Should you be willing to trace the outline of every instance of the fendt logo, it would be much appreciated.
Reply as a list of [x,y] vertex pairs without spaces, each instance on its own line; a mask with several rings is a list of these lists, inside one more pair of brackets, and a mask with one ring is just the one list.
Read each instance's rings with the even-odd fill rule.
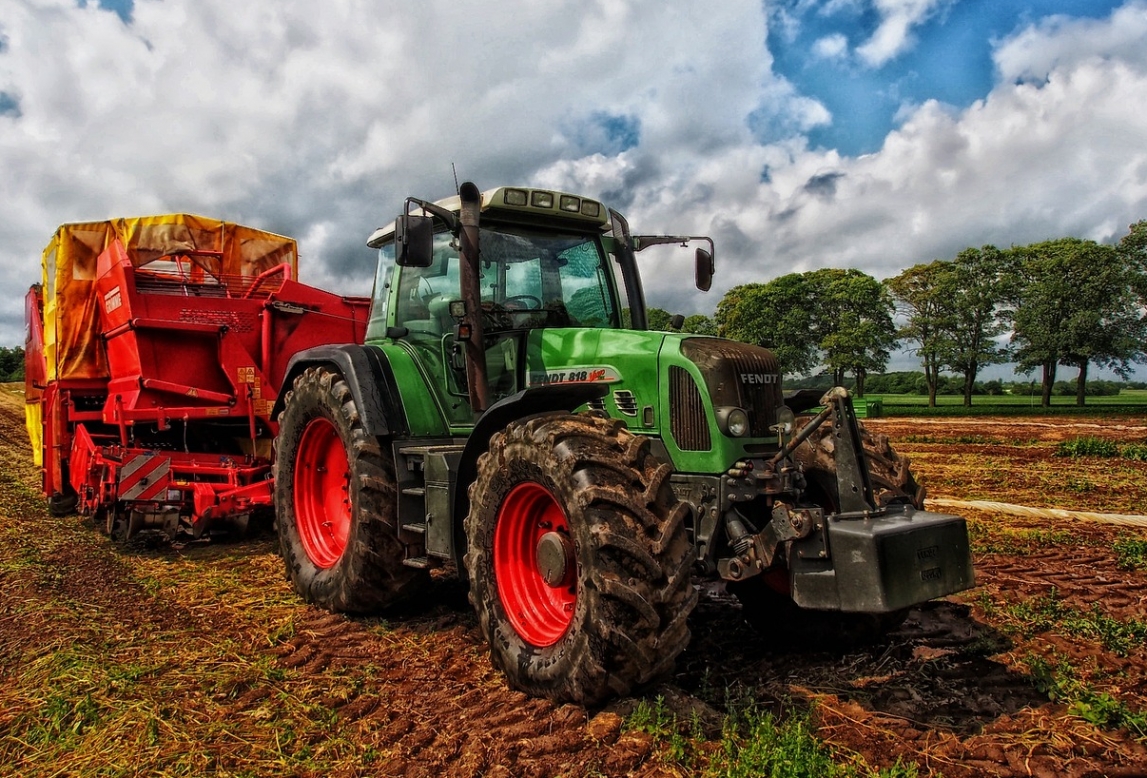
[[775,374],[759,373],[740,373],[740,379],[742,384],[751,385],[769,385],[779,383],[779,375]]

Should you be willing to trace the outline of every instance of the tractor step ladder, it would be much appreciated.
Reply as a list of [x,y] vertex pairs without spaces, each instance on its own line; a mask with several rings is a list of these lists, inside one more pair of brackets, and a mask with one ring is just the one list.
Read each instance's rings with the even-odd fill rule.
[[398,520],[400,540],[407,545],[407,557],[402,564],[423,569],[431,564],[429,557],[448,559],[453,558],[453,517],[452,513],[454,484],[457,470],[464,448],[462,444],[445,442],[437,445],[399,446],[396,451],[396,472],[398,476],[399,505]]

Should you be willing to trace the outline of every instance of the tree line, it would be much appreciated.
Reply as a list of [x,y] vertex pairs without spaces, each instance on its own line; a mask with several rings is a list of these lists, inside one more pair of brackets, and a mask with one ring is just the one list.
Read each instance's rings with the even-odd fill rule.
[[[1021,374],[1039,374],[1042,406],[1050,405],[1060,367],[1074,367],[1076,404],[1085,404],[1090,367],[1108,368],[1126,380],[1134,364],[1147,358],[1147,219],[1134,224],[1116,246],[1070,237],[1003,249],[990,245],[963,250],[953,259],[919,263],[882,282],[856,269],[825,269],[784,275],[768,282],[739,285],[726,292],[712,317],[690,316],[682,330],[760,344],[773,350],[787,375],[803,376],[822,366],[838,385],[851,373],[857,394],[864,395],[867,376],[884,372],[893,349],[902,344],[920,358],[930,406],[951,372],[960,378],[964,404],[970,406],[980,371],[990,365],[1014,362]],[[669,330],[667,313],[652,309],[650,327]]]
[[24,349],[20,347],[0,347],[0,382],[16,382],[23,381],[25,373]]

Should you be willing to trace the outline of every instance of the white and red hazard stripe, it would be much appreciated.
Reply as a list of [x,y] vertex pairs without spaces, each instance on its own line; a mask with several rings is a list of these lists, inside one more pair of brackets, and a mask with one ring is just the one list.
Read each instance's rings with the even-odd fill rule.
[[150,453],[135,456],[125,462],[119,470],[119,500],[153,500],[166,490],[169,481],[171,463],[167,457]]

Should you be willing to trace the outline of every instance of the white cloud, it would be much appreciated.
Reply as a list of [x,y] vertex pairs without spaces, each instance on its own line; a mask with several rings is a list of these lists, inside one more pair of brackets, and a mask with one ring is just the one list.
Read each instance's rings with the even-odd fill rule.
[[912,28],[919,25],[950,0],[874,0],[873,4],[881,20],[873,35],[864,43],[857,48],[857,54],[862,62],[872,67],[879,67],[911,47],[915,42],[911,34]]
[[[1140,109],[1147,90],[1147,30],[1132,40],[1127,9],[1140,13],[1142,5],[1133,5],[1101,22],[1083,21],[1025,29],[999,45],[997,57],[1009,56],[1013,73],[1046,61],[1046,51],[1071,51],[1071,42],[1080,38],[1092,42],[1088,56],[1061,56],[1038,83],[999,82],[988,97],[961,111],[934,101],[905,108],[900,129],[890,134],[879,152],[855,158],[807,146],[799,136],[771,145],[723,149],[683,181],[665,177],[635,193],[629,221],[649,229],[712,231],[718,239],[717,293],[702,301],[680,284],[689,264],[686,255],[647,260],[658,267],[647,283],[647,296],[661,307],[710,313],[723,290],[737,284],[824,266],[855,266],[883,279],[915,263],[953,257],[964,247],[993,243],[1004,247],[1070,235],[1104,241],[1118,240],[1131,222],[1147,217],[1147,118]],[[612,160],[592,160],[593,176],[579,177],[579,162],[563,162],[566,186],[595,182],[612,167]],[[641,149],[627,153],[623,165],[637,167]],[[1034,52],[1026,62],[1017,53]]]
[[[649,303],[685,313],[711,313],[725,288],[824,265],[858,267],[878,277],[982,243],[1017,244],[1067,235],[1113,240],[1147,212],[1147,119],[1138,109],[1147,90],[1147,35],[1143,2],[1130,3],[1108,20],[1045,22],[1020,31],[997,46],[998,86],[983,100],[962,111],[930,102],[908,108],[880,151],[856,159],[807,145],[803,133],[830,118],[823,106],[771,72],[764,10],[757,0],[707,4],[654,2],[427,2],[397,6],[385,16],[371,16],[352,0],[315,4],[267,0],[137,0],[131,26],[111,13],[61,0],[0,0],[0,88],[18,108],[0,112],[0,280],[11,293],[38,279],[39,252],[59,222],[186,209],[295,235],[303,242],[303,279],[345,292],[369,290],[375,257],[362,245],[370,230],[395,216],[405,195],[442,197],[454,186],[451,165],[483,187],[512,183],[556,186],[606,198],[640,232],[709,233],[718,241],[716,292],[704,297],[690,290],[690,252],[643,253]],[[912,27],[939,7],[939,2],[884,3],[885,37],[869,41],[873,58],[903,50]],[[0,345],[19,343],[23,314],[18,293],[0,300]]]
[[[686,175],[696,156],[753,144],[747,117],[759,110],[797,117],[798,129],[826,119],[822,108],[771,75],[762,10],[756,0],[738,0],[707,6],[649,0],[536,3],[525,0],[492,4],[470,0],[391,5],[388,13],[366,13],[358,1],[336,0],[321,4],[267,0],[136,0],[130,26],[92,2],[82,9],[73,0],[0,0],[0,89],[16,108],[0,113],[0,199],[6,211],[0,223],[0,279],[11,289],[36,279],[38,253],[59,222],[187,209],[301,236],[325,224],[321,255],[304,256],[303,277],[352,289],[370,285],[373,254],[362,246],[370,230],[397,213],[405,194],[440,197],[453,188],[452,164],[483,187],[528,180],[557,160],[616,152],[638,140],[665,161],[643,175]],[[19,305],[11,300],[0,308],[0,343],[18,340]],[[610,137],[613,126],[628,127],[634,137]]]
[[837,33],[822,37],[813,44],[812,52],[815,57],[822,59],[837,59],[846,55],[848,48],[848,39],[842,34]]
[[1050,17],[1022,31],[998,47],[993,57],[1003,82],[1027,80],[1043,81],[1054,70],[1068,70],[1092,59],[1117,60],[1134,63],[1141,67],[1147,65],[1147,1],[1135,0],[1116,10],[1109,19],[1081,20],[1060,16]]

